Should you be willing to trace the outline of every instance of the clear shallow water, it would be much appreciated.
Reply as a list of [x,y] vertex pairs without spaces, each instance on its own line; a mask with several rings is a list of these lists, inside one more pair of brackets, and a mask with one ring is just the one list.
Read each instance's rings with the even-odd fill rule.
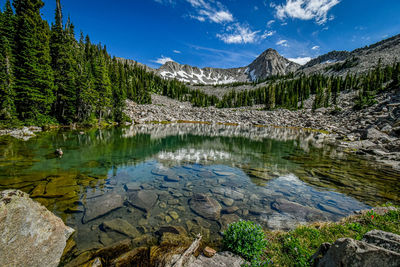
[[[76,131],[43,133],[38,137],[25,142],[6,137],[0,138],[0,190],[12,188],[22,189],[59,216],[70,226],[77,230],[75,237],[79,251],[109,245],[128,236],[136,240],[138,245],[156,243],[161,231],[167,226],[192,234],[202,233],[208,242],[218,242],[227,224],[240,219],[253,220],[270,229],[289,229],[300,223],[318,220],[337,220],[358,210],[386,202],[400,203],[400,174],[362,158],[351,156],[313,142],[313,133],[293,129],[271,128],[242,128],[234,126],[214,126],[198,124],[146,125],[122,129],[96,130],[83,133]],[[54,157],[53,151],[61,146],[65,153],[62,158]]]

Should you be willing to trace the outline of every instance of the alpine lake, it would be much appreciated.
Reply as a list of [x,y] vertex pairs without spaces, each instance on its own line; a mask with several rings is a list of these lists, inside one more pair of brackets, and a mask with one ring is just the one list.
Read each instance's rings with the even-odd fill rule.
[[[357,211],[388,202],[400,204],[400,173],[377,163],[317,142],[315,138],[316,132],[296,129],[268,127],[246,127],[193,123],[189,124],[147,124],[124,128],[96,129],[83,132],[67,130],[44,132],[26,142],[9,137],[0,137],[0,190],[17,189],[29,193],[31,197],[63,219],[66,224],[77,231],[73,236],[78,252],[109,245],[127,238],[133,239],[137,246],[156,244],[164,231],[184,232],[193,237],[200,233],[208,244],[218,245],[228,224],[240,220],[251,220],[260,224],[266,229],[290,229],[299,224],[315,221],[336,221]],[[64,155],[58,158],[54,152],[58,148],[62,148]]]

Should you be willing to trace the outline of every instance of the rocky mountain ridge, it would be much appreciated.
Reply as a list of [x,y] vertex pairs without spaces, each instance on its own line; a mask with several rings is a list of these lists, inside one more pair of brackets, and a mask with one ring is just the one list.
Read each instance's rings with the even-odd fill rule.
[[400,60],[400,56],[396,59],[396,55],[400,55],[400,35],[400,34],[371,45],[356,49],[350,52],[346,51],[335,51],[319,56],[298,69],[297,74],[303,73],[308,74],[320,73],[326,75],[345,75],[349,73],[355,74],[360,73],[364,73],[371,69],[375,68],[380,62],[381,66],[391,65],[395,62]]
[[154,72],[160,76],[167,79],[176,79],[182,82],[189,83],[193,85],[208,85],[229,84],[239,82],[252,82],[265,79],[271,76],[278,75],[285,75],[293,72],[298,75],[306,74],[307,75],[318,73],[326,75],[345,75],[348,73],[363,73],[377,66],[380,62],[382,66],[390,65],[400,58],[396,59],[396,55],[400,55],[400,34],[370,45],[350,51],[334,51],[318,56],[302,66],[283,57],[275,50],[270,48],[265,51],[250,64],[244,67],[226,69],[209,67],[201,68],[185,65],[172,61],[167,62],[158,69],[154,69],[133,60],[118,58],[122,62],[143,67],[148,71]]
[[212,68],[209,67],[200,69],[200,68],[187,65],[182,65],[176,62],[171,61],[166,63],[157,70],[157,74],[165,78],[174,79],[187,83],[196,84],[203,84],[207,85],[214,84],[226,84],[238,82],[251,82],[264,79],[274,75],[284,75],[297,70],[300,66],[300,65],[289,60],[280,55],[275,49],[269,49],[265,51],[249,65],[244,67],[228,69]]

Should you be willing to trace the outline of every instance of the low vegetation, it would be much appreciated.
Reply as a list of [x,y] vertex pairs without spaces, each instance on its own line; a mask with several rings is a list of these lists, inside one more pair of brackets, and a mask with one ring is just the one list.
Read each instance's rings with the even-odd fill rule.
[[361,240],[364,234],[375,229],[391,232],[396,234],[400,234],[400,210],[398,209],[395,211],[389,211],[384,215],[379,215],[372,211],[370,211],[362,215],[354,216],[346,218],[340,222],[336,223],[318,223],[299,227],[294,230],[287,232],[281,232],[277,231],[266,232],[268,243],[264,257],[269,259],[272,266],[311,266],[309,259],[318,249],[321,244],[325,242],[333,243],[337,239],[346,237]]
[[265,250],[267,245],[266,237],[260,225],[255,224],[254,222],[248,221],[239,221],[229,225],[227,230],[224,233],[223,244],[225,248],[229,250],[242,257],[248,261],[251,262],[252,266],[259,266],[261,263],[261,256]]
[[250,221],[242,221],[230,224],[227,231],[224,232],[223,244],[225,248],[242,257],[248,261],[251,266],[312,266],[311,257],[324,242],[332,243],[341,238],[352,238],[356,240],[361,240],[366,233],[375,229],[400,234],[400,208],[396,210],[387,209],[385,215],[379,215],[372,210],[362,214],[348,217],[339,222],[316,223],[298,227],[290,232],[278,231],[262,231],[260,226]]

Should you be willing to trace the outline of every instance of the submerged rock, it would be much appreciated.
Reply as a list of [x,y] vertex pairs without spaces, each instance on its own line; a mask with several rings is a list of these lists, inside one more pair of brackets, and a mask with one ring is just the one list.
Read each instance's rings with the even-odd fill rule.
[[290,214],[299,219],[303,219],[307,221],[316,221],[325,219],[325,218],[322,212],[314,208],[309,207],[293,202],[287,200],[282,198],[275,200],[271,205],[272,209],[274,209],[279,212],[284,213]]
[[124,201],[124,197],[120,194],[111,192],[97,197],[86,200],[84,216],[83,215],[82,221],[84,224],[90,221],[103,216],[114,210],[119,208],[123,206]]
[[0,266],[58,266],[68,239],[74,231],[72,228],[65,226],[62,220],[49,211],[43,206],[29,198],[29,195],[17,190],[0,191]]
[[133,192],[128,195],[128,202],[135,207],[142,210],[146,212],[149,212],[153,207],[156,203],[158,199],[158,196],[154,191],[150,190],[143,190],[139,191]]
[[140,235],[138,230],[125,220],[121,219],[117,218],[119,219],[115,219],[103,222],[101,226],[105,231],[114,231],[129,237],[134,238]]
[[221,208],[220,204],[214,199],[207,196],[203,194],[194,194],[190,201],[190,207],[194,212],[203,217],[207,219],[214,220],[218,220],[220,216]]

